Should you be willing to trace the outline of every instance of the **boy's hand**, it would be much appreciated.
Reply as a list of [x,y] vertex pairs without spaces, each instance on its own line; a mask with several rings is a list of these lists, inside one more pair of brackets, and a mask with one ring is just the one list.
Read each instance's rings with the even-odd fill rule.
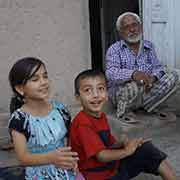
[[150,138],[146,139],[143,139],[141,145],[147,142],[151,142],[153,140]]
[[141,146],[143,144],[147,142],[149,142],[153,140],[151,139],[147,139],[140,138],[136,139],[128,140],[125,145],[125,149],[127,153],[127,155],[131,155],[135,152],[137,148]]
[[127,141],[124,148],[128,156],[133,154],[139,146],[143,144],[143,138],[137,138],[139,139],[135,139],[129,140]]
[[118,139],[116,143],[111,146],[112,149],[117,149],[124,148],[125,147],[127,142],[128,142],[128,136],[125,134],[120,135],[120,138]]
[[73,169],[75,168],[76,170],[77,162],[79,160],[78,155],[76,152],[72,152],[71,149],[71,147],[62,147],[51,153],[50,154],[50,163],[51,163],[63,169]]
[[122,138],[123,142],[122,143],[123,147],[127,147],[126,146],[129,141],[129,139],[127,135],[122,135]]

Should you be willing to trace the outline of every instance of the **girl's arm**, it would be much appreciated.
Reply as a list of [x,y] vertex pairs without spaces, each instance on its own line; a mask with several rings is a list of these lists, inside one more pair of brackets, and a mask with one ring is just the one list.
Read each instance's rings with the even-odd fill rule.
[[77,153],[71,151],[71,147],[66,147],[60,148],[54,151],[52,151],[48,153],[41,153],[43,154],[37,153],[30,153],[27,148],[26,143],[26,139],[24,135],[14,130],[12,130],[12,137],[15,149],[16,154],[19,161],[21,165],[28,166],[38,165],[53,164],[61,168],[66,169],[72,169],[77,164],[78,158]]

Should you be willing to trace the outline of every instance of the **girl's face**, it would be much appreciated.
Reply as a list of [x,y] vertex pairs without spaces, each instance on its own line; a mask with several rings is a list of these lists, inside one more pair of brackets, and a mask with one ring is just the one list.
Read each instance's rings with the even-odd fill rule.
[[18,85],[16,86],[16,90],[24,97],[25,101],[37,101],[37,100],[41,101],[48,100],[49,96],[49,84],[48,75],[46,70],[44,66],[45,65],[41,65],[40,67],[34,75],[27,81],[25,85]]

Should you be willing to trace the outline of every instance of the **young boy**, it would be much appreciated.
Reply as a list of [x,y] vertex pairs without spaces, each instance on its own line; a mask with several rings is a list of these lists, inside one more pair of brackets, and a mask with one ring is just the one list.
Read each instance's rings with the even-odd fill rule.
[[122,143],[117,142],[110,132],[110,130],[105,113],[102,112],[102,108],[107,99],[106,79],[103,73],[97,70],[87,70],[80,73],[75,80],[75,96],[82,106],[82,111],[77,114],[72,123],[70,131],[70,141],[73,151],[78,152],[79,158],[79,168],[86,180],[128,180],[136,176],[141,172],[152,173],[150,174],[159,175],[165,180],[177,180],[175,173],[167,161],[165,153],[162,152],[152,145],[152,143],[147,141],[142,138],[132,139],[127,139]]

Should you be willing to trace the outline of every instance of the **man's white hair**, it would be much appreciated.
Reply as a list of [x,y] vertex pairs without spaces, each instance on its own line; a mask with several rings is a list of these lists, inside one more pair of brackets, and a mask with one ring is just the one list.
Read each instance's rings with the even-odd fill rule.
[[136,18],[137,22],[139,22],[141,25],[141,20],[139,16],[136,14],[132,12],[126,12],[122,14],[118,17],[118,18],[116,22],[116,28],[118,32],[121,32],[122,28],[122,22],[125,16],[132,16]]

